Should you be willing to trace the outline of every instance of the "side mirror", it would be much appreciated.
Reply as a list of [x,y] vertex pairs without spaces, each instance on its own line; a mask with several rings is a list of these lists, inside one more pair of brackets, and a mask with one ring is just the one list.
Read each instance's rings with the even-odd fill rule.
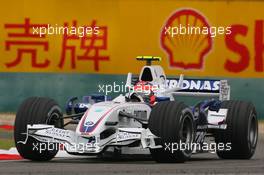
[[183,85],[184,75],[182,74],[180,74],[179,81],[178,80],[178,85],[177,85],[179,89],[182,89]]
[[173,88],[167,89],[163,92],[166,94],[167,93],[171,93],[181,90],[183,86],[184,75],[182,73],[179,78],[177,86]]
[[126,87],[131,87],[132,85],[132,73],[130,72],[127,74]]

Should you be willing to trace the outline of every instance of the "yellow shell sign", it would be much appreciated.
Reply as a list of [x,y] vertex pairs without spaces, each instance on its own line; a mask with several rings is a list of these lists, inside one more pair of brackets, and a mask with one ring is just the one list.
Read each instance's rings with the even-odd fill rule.
[[[0,13],[1,24],[0,33],[0,72],[33,72],[90,73],[113,74],[125,74],[129,71],[137,74],[144,63],[135,61],[137,55],[151,55],[163,57],[161,64],[168,75],[177,75],[181,73],[191,76],[215,76],[238,77],[264,77],[263,53],[264,49],[264,2],[258,1],[205,1],[151,1],[147,0],[137,1],[130,0],[88,1],[82,0],[70,1],[56,0],[47,0],[43,5],[33,0],[22,1],[14,0],[2,2]],[[61,33],[59,29],[66,30],[62,27],[67,27],[67,33]]]

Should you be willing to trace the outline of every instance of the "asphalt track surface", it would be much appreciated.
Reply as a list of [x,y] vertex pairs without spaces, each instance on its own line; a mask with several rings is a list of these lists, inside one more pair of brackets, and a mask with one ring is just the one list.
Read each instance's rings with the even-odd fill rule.
[[135,155],[114,159],[101,159],[96,157],[66,158],[57,158],[49,162],[33,162],[25,160],[13,161],[0,161],[0,174],[35,174],[39,175],[46,174],[67,174],[71,175],[80,174],[89,174],[94,175],[99,174],[103,174],[107,175],[112,174],[118,175],[129,174],[149,174],[147,175],[155,174],[264,174],[264,134],[259,135],[258,147],[254,156],[251,160],[219,160],[216,154],[209,153],[197,154],[192,156],[192,159],[182,164],[161,164],[154,162],[149,156]]

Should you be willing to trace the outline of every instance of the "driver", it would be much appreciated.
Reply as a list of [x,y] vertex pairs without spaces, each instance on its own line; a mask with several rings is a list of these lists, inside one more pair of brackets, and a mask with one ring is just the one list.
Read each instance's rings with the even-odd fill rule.
[[133,91],[134,89],[134,93],[131,94],[130,98],[133,99],[139,99],[136,101],[143,102],[144,102],[150,105],[151,106],[153,106],[154,105],[156,101],[156,97],[153,91],[152,92],[153,86],[151,83],[143,81],[140,81],[134,86]]

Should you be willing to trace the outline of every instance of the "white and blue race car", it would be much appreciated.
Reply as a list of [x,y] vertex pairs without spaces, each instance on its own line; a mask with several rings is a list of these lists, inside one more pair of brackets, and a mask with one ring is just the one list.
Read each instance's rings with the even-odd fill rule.
[[[128,73],[126,84],[130,91],[124,95],[120,95],[111,101],[103,95],[86,96],[83,102],[74,104],[75,98],[70,99],[67,104],[66,111],[67,115],[63,115],[63,111],[54,100],[42,97],[34,97],[26,99],[19,108],[16,115],[14,136],[17,150],[23,158],[38,161],[52,160],[60,149],[65,149],[69,154],[78,155],[103,155],[107,150],[112,150],[122,155],[122,149],[128,149],[149,150],[152,157],[158,162],[183,162],[189,159],[193,153],[205,152],[213,144],[214,150],[220,158],[229,159],[250,159],[255,152],[258,136],[258,123],[256,110],[252,103],[241,101],[230,100],[230,87],[226,80],[192,79],[184,79],[182,74],[179,78],[167,78],[161,66],[152,64],[153,61],[159,61],[160,57],[141,56],[136,59],[148,62],[142,69],[139,75],[135,77]],[[177,99],[181,96],[202,97],[208,98],[192,106],[187,105]],[[75,131],[63,128],[70,124],[77,124]]]

